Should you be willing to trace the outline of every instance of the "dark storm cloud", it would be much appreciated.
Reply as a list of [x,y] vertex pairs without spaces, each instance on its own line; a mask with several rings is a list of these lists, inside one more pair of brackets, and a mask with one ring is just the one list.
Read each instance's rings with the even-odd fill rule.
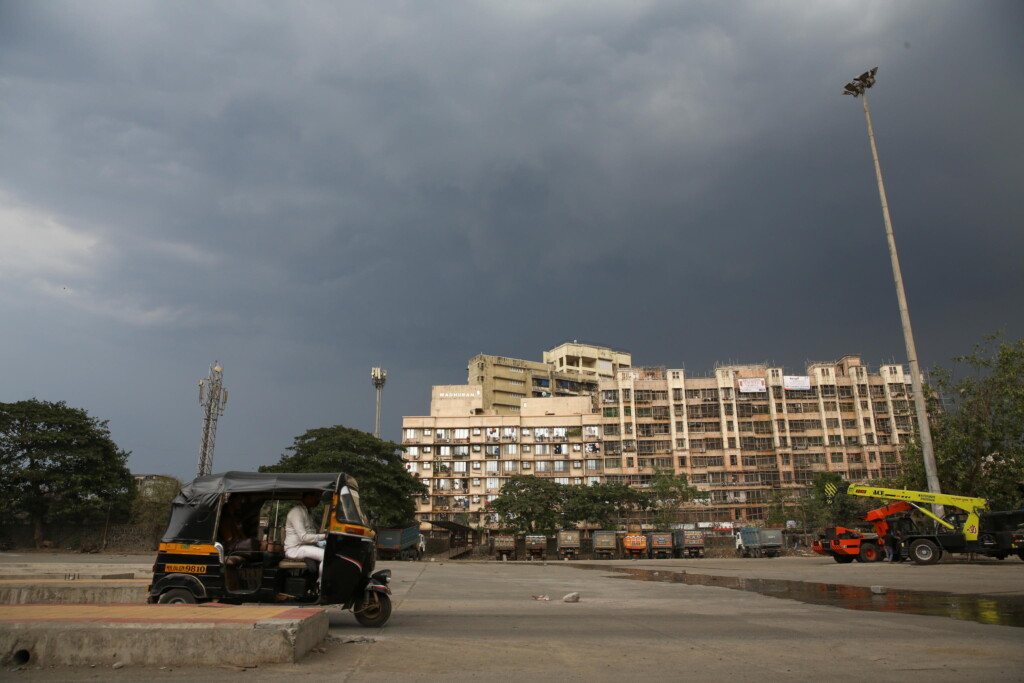
[[271,461],[304,429],[338,422],[369,430],[373,417],[369,366],[383,364],[391,373],[385,393],[384,435],[397,439],[400,415],[427,412],[430,384],[465,382],[465,361],[479,351],[539,360],[542,350],[574,337],[630,350],[638,362],[709,372],[716,361],[775,362],[799,372],[803,362],[860,352],[868,363],[906,361],[861,104],[839,94],[845,81],[870,66],[881,66],[870,100],[922,363],[943,363],[1000,326],[1021,335],[1021,210],[1017,198],[1022,154],[1021,11],[1015,3],[791,3],[529,2],[479,3],[5,3],[0,6],[0,207],[4,317],[25,335],[4,340],[5,399],[65,399],[107,419],[138,471],[166,471],[186,477],[194,466],[200,416],[194,384],[218,358],[233,393],[218,436],[217,466],[249,468]]

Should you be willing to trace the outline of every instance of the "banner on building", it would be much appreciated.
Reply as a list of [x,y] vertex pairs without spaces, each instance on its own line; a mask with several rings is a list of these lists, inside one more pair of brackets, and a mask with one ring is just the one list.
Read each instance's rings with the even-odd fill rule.
[[764,378],[738,378],[739,392],[742,393],[760,393],[766,391],[766,383]]
[[810,390],[810,376],[784,376],[784,387],[786,390],[805,391]]

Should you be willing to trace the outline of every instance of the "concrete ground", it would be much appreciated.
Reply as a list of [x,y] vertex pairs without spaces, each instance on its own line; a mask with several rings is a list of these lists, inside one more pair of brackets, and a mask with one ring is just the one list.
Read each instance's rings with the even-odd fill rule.
[[[1024,591],[1024,562],[1015,559],[1002,562],[946,563],[930,567],[906,565],[841,565],[817,556],[768,559],[678,560],[601,563],[595,570],[560,562],[536,563],[457,562],[380,563],[392,569],[395,610],[386,628],[373,630],[360,627],[350,613],[331,613],[328,638],[298,664],[217,667],[128,665],[115,670],[111,666],[3,669],[0,679],[29,681],[136,680],[220,681],[233,676],[282,679],[361,681],[466,681],[522,679],[549,681],[638,679],[642,678],[720,680],[733,677],[826,678],[832,681],[960,681],[967,678],[989,681],[1024,681],[1024,629],[941,617],[845,609],[776,598],[714,586],[633,580],[611,570],[615,567],[696,573],[724,577],[768,578],[1000,596],[1014,599]],[[8,572],[12,554],[0,552],[0,575]],[[565,603],[560,599],[569,592],[580,592],[580,603]],[[122,558],[120,565],[146,564],[143,558]],[[79,557],[93,563],[98,555]]]

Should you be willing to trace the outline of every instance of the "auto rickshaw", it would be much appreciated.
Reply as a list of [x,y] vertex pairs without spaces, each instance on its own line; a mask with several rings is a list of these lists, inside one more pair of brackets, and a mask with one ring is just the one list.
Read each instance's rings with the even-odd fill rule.
[[[360,506],[357,480],[343,473],[314,473],[292,474],[229,472],[200,477],[183,487],[173,502],[169,524],[160,544],[149,591],[150,604],[218,602],[227,604],[260,603],[337,606],[352,610],[358,622],[366,627],[382,627],[391,614],[390,569],[373,573],[375,562],[375,532]],[[320,531],[326,534],[322,575],[319,580],[316,560],[287,560],[283,552],[284,514],[307,493],[318,492],[324,505]],[[246,543],[228,543],[225,534],[229,526],[246,530]]]

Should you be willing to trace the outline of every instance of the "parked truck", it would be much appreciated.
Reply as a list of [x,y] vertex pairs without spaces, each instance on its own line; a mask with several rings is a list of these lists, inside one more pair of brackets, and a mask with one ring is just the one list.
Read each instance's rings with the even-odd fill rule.
[[492,538],[492,550],[494,551],[496,559],[502,561],[516,559],[516,538],[512,535],[501,535]]
[[420,533],[418,524],[402,528],[392,528],[378,529],[376,545],[378,559],[385,560],[419,560],[422,555],[420,544]]
[[625,556],[634,559],[646,558],[647,554],[648,544],[647,537],[641,533],[627,533],[623,538],[623,551]]
[[575,559],[579,556],[580,548],[580,532],[577,530],[559,530],[557,533],[557,552],[560,559]]
[[673,538],[671,532],[652,532],[647,534],[649,551],[649,557],[656,559],[671,559],[673,555]]
[[593,531],[593,547],[594,559],[617,559],[619,554],[618,549],[618,535],[616,531],[604,530]]
[[682,530],[673,532],[673,546],[675,558],[700,558],[704,557],[705,540],[704,532],[699,530]]
[[736,532],[736,552],[739,557],[775,557],[779,555],[783,546],[783,535],[781,529],[772,529],[753,527],[745,527]]
[[[914,528],[902,533],[903,549],[916,564],[929,565],[938,562],[945,553],[979,554],[1002,560],[1015,553],[1024,561],[1024,550],[1016,546],[1013,533],[1024,523],[1024,510],[990,511],[988,500],[981,498],[843,483],[841,487],[833,484],[826,485],[826,494],[829,499],[840,493],[859,496],[907,502],[918,512],[936,522],[934,529]],[[929,509],[928,505],[939,505],[957,510],[946,512],[945,516],[939,516]]]
[[528,560],[539,559],[541,560],[546,559],[547,543],[547,537],[544,535],[526,535],[525,540],[525,549],[526,555]]

